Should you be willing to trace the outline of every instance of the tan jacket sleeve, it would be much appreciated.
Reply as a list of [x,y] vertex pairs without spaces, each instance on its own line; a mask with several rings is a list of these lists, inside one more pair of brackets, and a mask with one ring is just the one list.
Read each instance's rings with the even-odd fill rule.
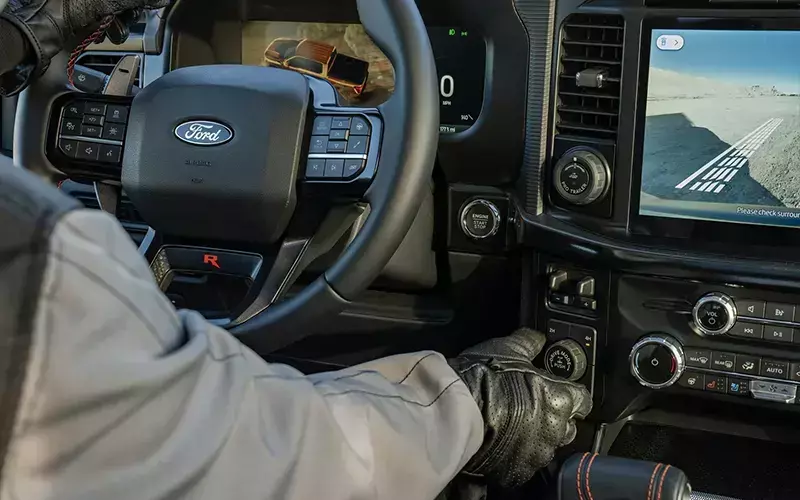
[[147,267],[115,220],[94,211],[72,211],[55,224],[49,243],[19,402],[2,471],[1,499],[15,500],[172,499],[417,499],[433,499],[476,451],[483,440],[483,421],[471,394],[439,353],[427,352],[387,358],[342,371],[306,377],[291,367],[266,363],[229,334],[192,312],[177,313],[157,288]]

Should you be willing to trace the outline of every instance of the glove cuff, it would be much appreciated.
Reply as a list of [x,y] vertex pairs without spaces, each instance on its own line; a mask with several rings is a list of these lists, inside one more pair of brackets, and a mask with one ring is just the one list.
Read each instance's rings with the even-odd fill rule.
[[31,63],[30,58],[29,44],[23,35],[26,31],[14,17],[4,14],[0,14],[0,50],[3,54],[2,59],[5,65],[0,69],[0,97],[11,97],[23,89],[30,80],[30,75],[34,67]]
[[6,13],[0,14],[0,20],[12,25],[27,43],[23,45],[23,52],[20,63],[17,68],[7,73],[0,80],[0,91],[5,96],[14,96],[29,86],[32,81],[46,72],[50,64],[50,57],[59,52],[64,42],[61,30],[53,19],[44,10],[38,15],[25,22],[15,15]]

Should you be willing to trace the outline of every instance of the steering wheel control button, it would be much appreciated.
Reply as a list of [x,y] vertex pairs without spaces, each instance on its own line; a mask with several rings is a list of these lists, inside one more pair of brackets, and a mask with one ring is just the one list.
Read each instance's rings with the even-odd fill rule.
[[575,340],[569,339],[565,339],[554,344],[546,350],[544,360],[547,371],[553,375],[567,380],[572,382],[576,382],[583,378],[586,373],[587,367],[587,357],[581,346]]
[[102,134],[102,127],[98,126],[90,125],[83,125],[81,128],[81,136],[89,138],[100,138]]
[[129,108],[125,106],[113,105],[109,105],[105,115],[105,121],[115,123],[127,123],[128,120]]
[[369,141],[368,137],[360,136],[354,136],[349,139],[347,143],[347,154],[366,154]]
[[319,178],[323,178],[325,173],[325,161],[326,160],[322,159],[313,158],[308,160],[306,168],[306,178],[310,179]]
[[766,312],[765,317],[768,319],[790,322],[794,321],[795,309],[794,305],[768,302],[766,306]]
[[652,336],[646,337],[635,344],[629,357],[631,373],[643,386],[655,389],[669,387],[679,380],[683,373],[685,366],[685,356],[680,346],[674,339],[664,336]]
[[761,376],[776,379],[780,379],[784,380],[788,379],[789,363],[784,361],[769,360],[764,360],[762,361],[760,373]]
[[794,329],[781,326],[765,325],[764,330],[764,340],[786,343],[792,343],[795,333]]
[[757,357],[747,355],[737,354],[736,357],[735,367],[734,371],[740,374],[753,375],[757,375],[760,373],[761,363],[761,359]]
[[703,368],[707,369],[711,367],[711,351],[691,348],[684,348],[687,367]]
[[79,142],[77,151],[76,156],[77,159],[81,160],[98,161],[99,157],[99,144],[84,142]]
[[92,115],[104,115],[106,112],[106,104],[102,103],[94,102],[88,102],[85,106],[85,113]]
[[357,136],[365,136],[370,134],[370,130],[371,128],[368,121],[361,117],[353,117],[352,120],[349,131],[350,135]]
[[344,159],[330,159],[325,161],[325,169],[324,178],[342,178],[343,174],[344,166]]
[[347,146],[347,141],[329,141],[327,147],[327,153],[345,153]]
[[84,115],[82,122],[84,125],[88,125],[101,126],[103,123],[103,116],[95,115]]
[[795,404],[797,396],[797,386],[793,385],[768,381],[754,380],[750,382],[750,392],[755,399],[788,404]]
[[695,325],[702,334],[709,335],[721,335],[726,333],[732,329],[737,319],[737,313],[736,308],[732,299],[726,295],[714,292],[706,295],[700,298],[695,305],[692,312]]
[[351,124],[351,117],[332,117],[331,129],[349,129]]
[[344,161],[344,171],[343,176],[346,178],[353,178],[360,174],[366,163],[362,160],[349,159]]
[[735,302],[738,313],[744,317],[757,318],[761,319],[764,318],[766,303],[763,301],[737,299]]
[[732,336],[753,339],[762,339],[764,327],[760,324],[749,323],[740,321],[737,322],[728,333]]
[[100,147],[99,157],[99,161],[106,163],[110,163],[117,164],[121,163],[122,149],[120,146],[102,144],[98,146]]
[[126,127],[123,125],[115,123],[106,123],[102,130],[102,139],[115,140],[122,141],[125,136]]
[[315,118],[313,126],[312,135],[328,135],[331,130],[331,126],[332,118],[329,116],[321,116]]
[[705,375],[698,372],[694,372],[686,371],[681,377],[678,382],[678,385],[685,388],[703,391],[704,390],[705,382]]
[[492,237],[498,232],[502,219],[499,211],[496,205],[487,200],[481,199],[476,199],[466,204],[462,209],[460,215],[462,230],[468,237],[478,240]]
[[711,368],[716,370],[730,372],[734,371],[734,368],[736,363],[735,354],[731,353],[723,352],[712,352],[711,361]]
[[331,140],[347,140],[348,138],[348,130],[338,129],[334,130],[331,130],[328,136],[330,141]]
[[569,203],[576,205],[588,205],[603,199],[609,190],[611,176],[609,167],[607,162],[601,153],[592,149],[584,147],[570,149],[554,166],[553,184],[558,194]]
[[64,119],[62,122],[60,131],[62,135],[67,135],[76,136],[80,134],[81,130],[82,124],[80,119]]
[[68,118],[82,118],[84,111],[84,106],[82,103],[74,102],[67,105],[64,109],[64,116]]
[[327,153],[328,144],[328,140],[327,136],[324,137],[312,136],[309,151],[311,153]]
[[78,141],[74,140],[64,139],[59,139],[59,148],[62,153],[68,157],[75,158],[77,151],[78,145]]

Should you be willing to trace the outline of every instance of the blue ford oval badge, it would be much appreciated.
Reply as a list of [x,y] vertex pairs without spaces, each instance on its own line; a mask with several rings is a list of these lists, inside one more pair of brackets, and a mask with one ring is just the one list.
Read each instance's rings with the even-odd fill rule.
[[176,127],[174,132],[177,138],[184,142],[195,145],[202,146],[216,146],[224,144],[233,139],[233,131],[229,128],[221,123],[210,121],[189,121],[181,124]]

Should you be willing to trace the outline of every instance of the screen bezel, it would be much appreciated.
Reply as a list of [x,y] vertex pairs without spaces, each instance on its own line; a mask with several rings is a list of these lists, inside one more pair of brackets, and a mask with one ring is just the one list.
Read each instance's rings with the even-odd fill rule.
[[794,18],[727,19],[686,17],[658,17],[644,20],[642,24],[636,114],[636,119],[629,219],[628,231],[632,234],[643,235],[671,240],[692,239],[696,241],[715,243],[755,246],[800,246],[800,228],[787,226],[771,226],[743,223],[684,219],[644,215],[639,214],[643,163],[645,126],[652,34],[654,29],[776,31],[781,30],[800,31],[800,19]]

